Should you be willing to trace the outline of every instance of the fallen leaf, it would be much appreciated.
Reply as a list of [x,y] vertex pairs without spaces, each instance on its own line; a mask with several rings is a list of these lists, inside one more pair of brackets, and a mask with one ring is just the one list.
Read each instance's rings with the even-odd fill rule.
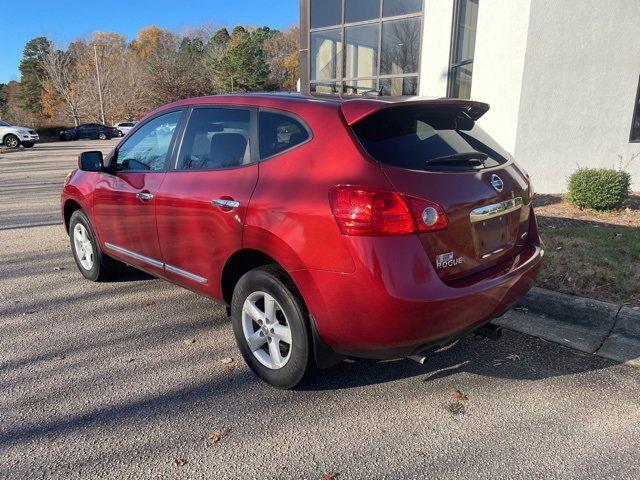
[[54,267],[53,271],[54,270],[55,271],[59,271],[64,270],[64,267]]
[[36,310],[27,310],[22,314],[25,315],[30,315],[36,313]]
[[234,362],[233,358],[229,357],[227,357],[221,360],[222,365],[223,364],[230,364]]
[[529,311],[528,308],[520,306],[512,308],[514,311],[518,311],[526,314]]
[[150,306],[155,305],[156,302],[152,300],[150,301],[146,301],[144,305],[146,306]]
[[519,355],[515,354],[510,354],[509,356],[508,354],[506,358],[510,360],[519,360],[522,358]]
[[59,360],[65,360],[66,356],[65,358],[65,355],[61,355],[63,354],[56,356],[56,359]]
[[563,247],[561,246],[557,246],[559,247],[556,247],[557,252],[558,251],[562,250]]
[[173,464],[178,467],[182,467],[183,466],[187,463],[185,459],[177,457],[174,457],[172,461]]
[[129,358],[128,360],[127,358],[127,363],[131,363],[134,362],[135,359],[133,358]]
[[233,363],[229,364],[224,364],[219,368],[219,372],[225,374],[231,373],[235,368],[235,364]]
[[226,427],[222,427],[224,428],[218,429],[213,431],[209,434],[208,439],[210,443],[216,443],[222,439],[224,437],[230,433],[230,429]]
[[458,389],[454,388],[451,392],[451,396],[457,399],[457,400],[466,401],[469,399],[468,395],[467,395],[463,393]]
[[338,472],[334,471],[331,472],[324,475],[323,474],[322,480],[334,480],[338,478],[339,474]]
[[196,342],[196,339],[194,338],[190,339],[188,339],[184,340],[184,344],[192,344]]

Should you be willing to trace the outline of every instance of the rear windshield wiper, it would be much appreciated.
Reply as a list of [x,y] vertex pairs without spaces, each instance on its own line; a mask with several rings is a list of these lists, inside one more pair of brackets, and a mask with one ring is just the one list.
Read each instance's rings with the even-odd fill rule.
[[456,153],[451,155],[443,156],[425,160],[425,164],[453,161],[478,160],[483,162],[488,159],[488,155],[484,153],[476,151],[471,152],[466,152]]

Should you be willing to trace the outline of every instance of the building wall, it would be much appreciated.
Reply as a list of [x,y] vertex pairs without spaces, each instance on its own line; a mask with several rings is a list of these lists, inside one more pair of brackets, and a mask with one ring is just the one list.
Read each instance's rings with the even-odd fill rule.
[[450,55],[450,46],[451,40],[454,0],[426,0],[424,7],[422,46],[420,74],[419,96],[445,97],[447,93],[447,85]]
[[479,8],[471,93],[472,99],[489,103],[491,107],[488,113],[478,122],[486,130],[509,152],[514,153],[516,149],[516,139],[520,109],[520,100],[524,74],[531,0],[481,0]]
[[[619,161],[618,154],[627,162],[633,153],[640,153],[640,143],[628,143],[640,69],[640,0],[584,0],[577,2],[550,0],[531,0],[531,9],[516,136],[515,153],[517,159],[529,172],[539,192],[559,192],[565,190],[568,176],[579,167],[615,167]],[[633,174],[633,188],[640,191],[640,157],[628,167],[628,171]],[[490,2],[483,2],[480,15],[486,14],[482,10]],[[501,0],[500,3],[511,3],[512,0]]]

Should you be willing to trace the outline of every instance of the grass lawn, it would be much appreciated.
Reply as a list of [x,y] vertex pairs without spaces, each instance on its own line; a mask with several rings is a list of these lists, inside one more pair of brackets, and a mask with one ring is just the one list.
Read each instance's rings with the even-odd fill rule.
[[640,306],[640,208],[640,195],[634,195],[626,208],[622,211],[609,213],[582,211],[566,203],[558,196],[541,195],[536,201],[538,218],[546,252],[542,269],[537,281],[538,286],[556,291],[583,296],[620,304],[625,303],[635,306]]

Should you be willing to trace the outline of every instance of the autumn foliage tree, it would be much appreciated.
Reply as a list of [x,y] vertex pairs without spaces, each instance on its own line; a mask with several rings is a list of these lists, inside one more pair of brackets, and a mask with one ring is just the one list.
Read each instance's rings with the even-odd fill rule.
[[258,28],[237,26],[231,30],[205,25],[180,35],[153,25],[142,29],[131,42],[116,32],[96,32],[87,38],[76,39],[65,47],[56,47],[46,37],[37,37],[26,44],[21,65],[21,81],[4,86],[0,92],[5,98],[0,114],[14,121],[36,125],[80,123],[101,120],[100,94],[107,123],[137,119],[159,105],[183,98],[221,93],[278,90],[294,90],[298,77],[298,28],[291,28],[281,32],[267,27]]

